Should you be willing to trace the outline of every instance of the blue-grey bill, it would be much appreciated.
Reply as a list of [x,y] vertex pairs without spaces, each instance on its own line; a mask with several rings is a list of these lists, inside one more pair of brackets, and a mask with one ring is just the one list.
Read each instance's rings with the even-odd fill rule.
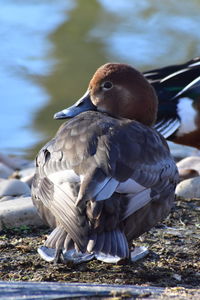
[[63,110],[54,114],[54,119],[65,119],[74,117],[78,115],[83,112],[88,111],[92,111],[96,110],[96,106],[91,102],[90,95],[89,91],[87,91],[75,104],[70,107]]

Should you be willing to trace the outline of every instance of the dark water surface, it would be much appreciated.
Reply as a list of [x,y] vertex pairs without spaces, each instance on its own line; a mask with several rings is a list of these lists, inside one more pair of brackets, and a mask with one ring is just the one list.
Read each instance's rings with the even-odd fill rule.
[[[33,158],[40,147],[53,136],[61,122],[51,119],[54,113],[71,104],[85,92],[89,80],[96,68],[108,61],[115,61],[133,64],[141,71],[174,63],[180,63],[195,56],[200,55],[200,0],[181,1],[171,0],[166,1],[154,0],[118,0],[112,1],[106,0],[0,0],[0,61],[0,152],[11,154],[18,154]],[[174,151],[179,151],[180,148],[175,147]]]

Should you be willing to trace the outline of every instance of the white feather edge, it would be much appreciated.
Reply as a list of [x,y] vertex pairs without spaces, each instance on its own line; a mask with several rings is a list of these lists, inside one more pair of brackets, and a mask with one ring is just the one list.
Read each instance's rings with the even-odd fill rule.
[[[129,199],[129,203],[126,211],[123,218],[125,218],[144,206],[151,201],[150,193],[150,189],[147,189],[143,186],[138,183],[134,180],[130,178],[124,182],[120,182],[115,179],[111,177],[106,177],[101,183],[97,185],[94,191],[94,197],[96,201],[100,201],[105,200],[110,198],[114,192],[125,194]],[[49,175],[49,179],[55,184],[55,197],[57,201],[56,193],[57,194],[63,193],[70,198],[71,194],[68,189],[70,187],[66,184],[67,190],[65,188],[65,182],[71,181],[72,182],[78,182],[84,179],[76,175],[74,171],[70,170],[64,170],[66,171],[61,171],[53,173],[54,174]],[[60,205],[64,205],[62,197],[58,197]],[[56,185],[62,185],[59,187]]]
[[59,185],[64,183],[67,182],[79,182],[81,181],[81,177],[76,174],[73,170],[65,169],[67,170],[55,171],[55,172],[48,175],[49,180],[50,180],[55,184]]
[[200,61],[196,61],[198,62],[191,63],[188,67],[200,66],[198,65],[200,65]]
[[94,191],[94,197],[96,201],[106,200],[107,199],[111,197],[114,192],[115,192],[118,185],[119,185],[119,181],[118,181],[115,179],[110,177],[106,177],[101,183],[97,185],[95,190]]
[[181,123],[178,119],[172,120],[171,119],[166,122],[161,121],[161,122],[155,124],[155,128],[158,132],[164,136],[164,138],[168,138],[171,135],[180,127]]
[[126,218],[140,209],[150,202],[152,199],[150,195],[151,189],[149,188],[142,191],[137,194],[131,194],[127,195],[127,196],[129,200],[127,208],[123,216],[123,219],[127,219]]
[[98,201],[105,200],[111,197],[114,192],[127,194],[131,193],[132,194],[136,194],[144,190],[146,188],[145,187],[141,185],[131,178],[123,182],[120,182],[113,178],[109,177],[108,177],[99,185],[97,185],[97,189],[95,192],[95,200]]

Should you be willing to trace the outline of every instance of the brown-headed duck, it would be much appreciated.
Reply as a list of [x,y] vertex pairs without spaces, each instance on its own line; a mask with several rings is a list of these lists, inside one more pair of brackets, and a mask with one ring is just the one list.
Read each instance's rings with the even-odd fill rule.
[[168,146],[163,137],[152,128],[156,119],[157,109],[157,98],[153,88],[139,71],[126,64],[109,63],[100,67],[96,72],[90,82],[86,93],[75,105],[56,114],[55,119],[72,118],[62,125],[54,138],[41,149],[36,159],[36,173],[34,177],[32,189],[33,204],[37,207],[40,216],[54,229],[38,252],[46,261],[72,261],[76,263],[89,260],[94,258],[108,262],[115,262],[119,260],[129,258],[132,241],[149,230],[168,215],[173,204],[175,195],[174,191],[178,180],[178,173],[175,163],[170,154]]

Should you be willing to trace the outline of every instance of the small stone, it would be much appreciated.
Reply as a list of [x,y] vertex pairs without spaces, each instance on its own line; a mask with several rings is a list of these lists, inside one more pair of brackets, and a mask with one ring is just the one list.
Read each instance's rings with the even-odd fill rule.
[[32,175],[31,175],[21,178],[21,181],[25,183],[31,188],[34,175],[33,173]]
[[196,177],[200,175],[199,174],[196,170],[192,169],[179,169],[179,174],[180,180],[183,180]]
[[182,279],[181,275],[177,274],[173,274],[172,277],[173,278],[178,281],[181,281]]
[[25,183],[20,181],[20,180],[15,179],[5,180],[4,179],[0,181],[0,197],[7,196],[15,196],[26,195],[30,195],[31,191],[29,186]]
[[171,152],[173,157],[177,160],[178,158],[178,160],[183,159],[186,157],[190,156],[195,155],[195,156],[199,154],[198,153],[193,147],[185,146],[177,144],[175,144],[172,142],[169,141],[167,142],[170,148],[170,152]]
[[35,167],[31,167],[24,169],[18,172],[18,174],[20,178],[21,181],[25,183],[30,187],[31,187],[33,179],[35,172]]
[[13,200],[16,198],[12,196],[5,196],[1,198],[0,197],[0,202],[6,201]]
[[0,163],[0,178],[4,178],[5,179],[9,177],[14,171],[15,170],[7,166],[1,162]]
[[176,195],[180,197],[182,197],[186,199],[190,199],[194,198],[196,199],[200,199],[200,176],[193,178],[184,180],[177,185],[176,190]]
[[167,228],[163,229],[163,233],[166,234],[174,236],[184,237],[185,231],[183,232],[184,231],[177,228],[169,227],[165,227]]
[[42,221],[37,213],[36,209],[33,204],[32,201],[31,197],[22,197],[13,200],[5,201],[3,206],[2,204],[0,207],[0,230],[2,230],[4,226],[11,227],[18,227],[22,225],[23,225],[32,226],[30,225],[39,226],[44,225]]
[[117,278],[115,280],[115,284],[122,284],[123,283],[123,279]]
[[177,163],[177,166],[178,170],[186,169],[191,170],[195,170],[200,176],[200,156],[190,156],[188,157],[187,157],[181,160]]
[[35,172],[35,167],[31,167],[23,169],[18,172],[19,177],[22,178],[29,176],[33,176]]

